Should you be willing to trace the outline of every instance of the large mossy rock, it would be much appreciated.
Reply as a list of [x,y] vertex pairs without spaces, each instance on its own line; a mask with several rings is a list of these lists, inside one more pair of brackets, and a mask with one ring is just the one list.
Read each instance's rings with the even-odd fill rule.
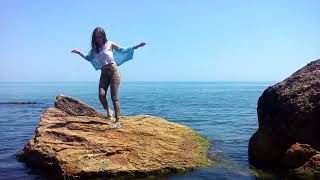
[[[258,100],[258,106],[257,110],[259,127],[257,131],[251,138],[249,144],[249,159],[250,163],[257,167],[270,168],[278,167],[283,168],[296,168],[296,164],[302,165],[308,161],[314,155],[313,152],[320,149],[320,63],[319,59],[308,64],[293,74],[288,78],[266,89]],[[290,149],[300,148],[300,151],[295,154],[302,157],[296,157],[297,161],[293,160],[291,165],[286,155],[295,155],[290,153]],[[296,143],[306,144],[304,145],[291,147]],[[311,148],[316,149],[311,151]]]
[[121,118],[122,126],[120,129],[109,129],[109,123],[105,117],[88,105],[71,97],[65,96],[57,96],[55,106],[46,110],[41,116],[40,122],[36,130],[34,135],[22,151],[17,154],[20,159],[32,166],[43,169],[49,173],[57,175],[55,178],[68,178],[83,179],[104,177],[125,176],[141,176],[166,173],[174,173],[209,166],[212,162],[208,158],[207,153],[209,144],[206,138],[186,126],[171,122],[161,118],[146,115],[130,116]]

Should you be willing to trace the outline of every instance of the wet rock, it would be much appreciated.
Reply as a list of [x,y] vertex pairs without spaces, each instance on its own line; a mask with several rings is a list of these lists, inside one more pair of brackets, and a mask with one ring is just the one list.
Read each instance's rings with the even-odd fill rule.
[[320,179],[320,154],[315,154],[317,155],[312,156],[304,165],[300,167],[295,169],[292,171],[295,175],[300,177],[304,179],[312,180],[316,180]]

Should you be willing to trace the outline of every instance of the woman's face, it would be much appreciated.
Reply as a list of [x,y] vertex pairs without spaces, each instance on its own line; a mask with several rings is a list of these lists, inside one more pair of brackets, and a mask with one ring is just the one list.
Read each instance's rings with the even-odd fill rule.
[[96,32],[95,36],[95,40],[100,46],[104,44],[103,43],[104,37],[102,33],[98,32]]

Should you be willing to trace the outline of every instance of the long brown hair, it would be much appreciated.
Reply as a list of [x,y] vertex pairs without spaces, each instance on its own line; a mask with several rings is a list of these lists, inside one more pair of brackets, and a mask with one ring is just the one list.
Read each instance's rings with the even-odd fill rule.
[[101,33],[103,36],[103,43],[104,45],[107,41],[106,34],[104,30],[102,30],[104,29],[100,27],[96,27],[93,32],[92,35],[91,45],[93,52],[94,50],[97,54],[99,51],[100,45],[97,43],[95,39],[96,39],[96,35],[97,33]]

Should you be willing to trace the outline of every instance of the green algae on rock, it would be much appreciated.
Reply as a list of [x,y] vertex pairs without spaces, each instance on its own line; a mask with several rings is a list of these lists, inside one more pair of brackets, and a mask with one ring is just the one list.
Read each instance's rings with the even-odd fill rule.
[[55,106],[48,109],[41,115],[41,119],[33,137],[29,141],[23,150],[16,155],[21,159],[31,166],[43,169],[52,174],[57,174],[57,178],[65,178],[82,179],[108,177],[146,176],[151,175],[173,173],[179,173],[198,168],[210,166],[213,162],[207,157],[209,143],[207,139],[187,126],[182,125],[157,117],[147,115],[129,116],[124,116],[120,119],[123,125],[121,129],[109,129],[110,122],[106,118],[91,107],[84,103],[71,97],[65,96],[57,96]]

